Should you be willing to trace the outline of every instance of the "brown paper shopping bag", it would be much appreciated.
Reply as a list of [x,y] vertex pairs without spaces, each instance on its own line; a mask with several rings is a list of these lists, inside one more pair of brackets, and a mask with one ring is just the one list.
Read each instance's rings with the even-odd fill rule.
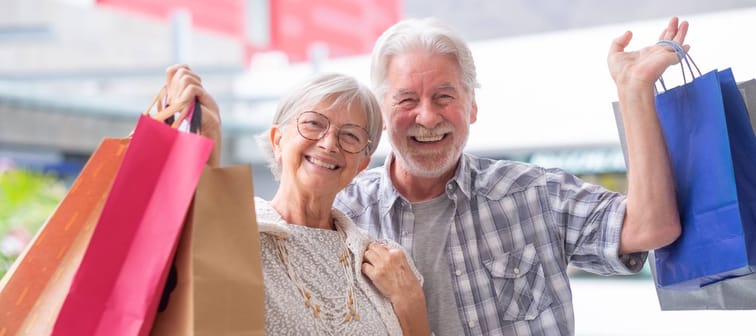
[[205,168],[197,188],[193,204],[184,227],[176,256],[177,284],[169,296],[166,310],[157,314],[151,335],[264,335],[264,293],[258,229],[255,218],[251,166],[245,165],[221,168]]
[[93,153],[66,195],[26,249],[19,257],[0,283],[0,335],[49,335],[79,264],[86,249],[107,197],[125,151],[129,143],[129,139],[114,139],[105,139]]

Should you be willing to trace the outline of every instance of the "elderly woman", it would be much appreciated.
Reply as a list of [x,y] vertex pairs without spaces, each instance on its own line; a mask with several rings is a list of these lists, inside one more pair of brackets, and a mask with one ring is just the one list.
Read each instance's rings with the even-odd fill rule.
[[[378,103],[370,91],[351,77],[335,74],[316,75],[296,88],[281,101],[269,130],[257,137],[269,156],[271,169],[280,182],[279,188],[271,201],[255,198],[257,219],[259,224],[266,298],[266,334],[273,335],[390,335],[407,334],[428,335],[429,329],[421,280],[413,264],[399,246],[392,242],[376,242],[332,205],[337,193],[367,166],[380,138],[382,122]],[[199,97],[203,112],[203,130],[216,140],[220,139],[220,121],[217,107],[210,96],[202,89],[199,78],[185,66],[176,66],[168,70],[169,83],[173,83],[173,97]],[[218,164],[218,154],[213,154],[210,164]]]

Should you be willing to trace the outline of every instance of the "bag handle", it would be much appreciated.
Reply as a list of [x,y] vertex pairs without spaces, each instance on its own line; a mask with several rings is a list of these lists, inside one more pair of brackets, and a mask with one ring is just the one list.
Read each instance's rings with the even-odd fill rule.
[[[667,46],[672,48],[675,52],[679,60],[682,74],[683,82],[687,83],[686,73],[685,68],[686,64],[691,77],[691,81],[696,78],[695,72],[697,72],[699,77],[702,75],[700,70],[697,65],[692,58],[689,53],[687,53],[681,45],[675,41],[671,40],[661,40],[656,43],[656,45]],[[658,81],[661,85],[664,91],[668,91],[664,81],[661,76]],[[656,86],[654,87],[657,94]],[[694,72],[693,67],[696,71]]]
[[[190,103],[185,101],[180,102],[176,104],[168,106],[164,108],[162,103],[158,104],[158,103],[165,94],[166,88],[163,86],[143,113],[143,115],[149,116],[156,120],[165,121],[174,116],[180,111],[179,116],[174,118],[174,119],[170,124],[172,128],[176,128],[187,118],[192,118],[198,113],[192,113],[198,105],[196,99]],[[150,112],[157,103],[157,114],[153,115]]]
[[[200,129],[201,123],[201,106],[197,97],[195,97],[193,104],[193,109],[191,106],[186,110],[184,115],[182,115],[182,119],[185,120],[189,119],[188,126],[185,130],[191,133],[198,134]],[[173,125],[176,119],[173,115],[164,120],[164,123],[168,125]],[[165,104],[158,104],[158,114],[162,110],[161,107]],[[180,124],[183,122],[179,119],[178,123]],[[172,127],[177,128],[176,125]]]

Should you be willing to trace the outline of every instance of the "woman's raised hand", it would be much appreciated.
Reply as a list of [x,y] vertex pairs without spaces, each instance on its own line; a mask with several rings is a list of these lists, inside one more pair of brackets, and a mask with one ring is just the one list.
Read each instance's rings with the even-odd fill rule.
[[207,164],[213,166],[219,166],[220,162],[222,135],[221,130],[221,121],[219,109],[217,104],[210,94],[203,88],[201,79],[188,65],[182,64],[170,66],[166,71],[166,104],[188,103],[197,98],[201,108],[202,117],[201,119],[200,134],[214,140],[214,147]]

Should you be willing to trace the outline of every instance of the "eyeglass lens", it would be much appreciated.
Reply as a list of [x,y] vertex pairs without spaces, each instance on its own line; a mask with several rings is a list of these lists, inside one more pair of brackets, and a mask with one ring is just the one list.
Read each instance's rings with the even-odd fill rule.
[[[330,124],[330,120],[324,115],[320,113],[312,111],[305,111],[297,119],[297,129],[301,136],[310,140],[320,140],[328,131]],[[351,153],[357,153],[363,150],[367,145],[369,141],[367,131],[363,128],[357,125],[351,124],[345,124],[340,127],[337,132],[337,136],[339,144],[344,151]]]

